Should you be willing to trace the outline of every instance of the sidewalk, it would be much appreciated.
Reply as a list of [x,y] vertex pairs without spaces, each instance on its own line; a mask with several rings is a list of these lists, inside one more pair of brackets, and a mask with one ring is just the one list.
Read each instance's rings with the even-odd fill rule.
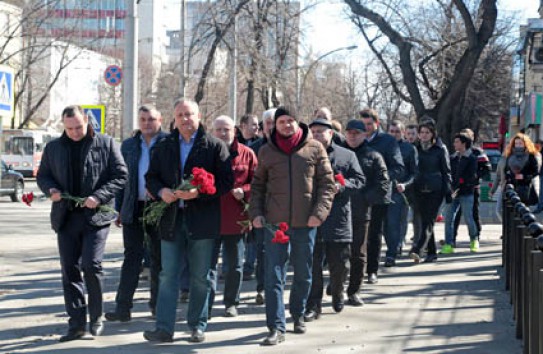
[[[0,200],[0,339],[0,353],[128,353],[132,354],[147,353],[368,353],[492,353],[521,354],[521,344],[515,337],[508,296],[500,279],[500,225],[485,225],[481,239],[481,253],[470,254],[466,227],[462,225],[457,254],[441,257],[437,263],[414,265],[411,260],[403,258],[395,268],[381,268],[379,285],[364,285],[363,295],[366,305],[360,308],[346,307],[342,314],[335,314],[331,307],[330,298],[325,296],[324,313],[320,320],[308,324],[308,332],[304,335],[292,334],[292,323],[288,323],[286,341],[276,347],[263,347],[259,344],[266,334],[264,307],[254,305],[254,281],[244,284],[239,318],[222,318],[223,306],[219,296],[208,329],[206,342],[199,344],[189,344],[185,317],[187,304],[180,305],[174,343],[159,345],[148,344],[142,337],[142,331],[155,327],[147,309],[148,284],[145,280],[136,295],[132,323],[106,323],[104,336],[95,338],[87,336],[82,340],[59,344],[58,339],[66,330],[56,239],[49,225],[49,201],[35,202],[32,207]],[[108,242],[104,266],[106,273],[105,292],[105,310],[112,310],[122,257],[122,237],[119,229],[113,227]],[[437,239],[443,238],[443,224],[438,224],[436,231]]]

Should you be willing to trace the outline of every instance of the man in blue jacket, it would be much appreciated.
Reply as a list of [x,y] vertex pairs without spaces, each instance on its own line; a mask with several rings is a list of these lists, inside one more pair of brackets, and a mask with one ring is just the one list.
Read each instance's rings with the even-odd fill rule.
[[[141,265],[144,254],[145,242],[145,229],[141,219],[145,205],[149,197],[145,184],[145,178],[150,162],[150,151],[155,144],[167,135],[161,130],[162,118],[161,113],[154,107],[150,105],[142,105],[138,111],[138,121],[139,129],[134,136],[125,140],[120,147],[128,168],[129,176],[127,183],[116,199],[117,208],[120,212],[116,222],[117,226],[123,226],[124,260],[122,265],[119,283],[115,301],[116,305],[115,311],[106,313],[105,318],[109,321],[117,321],[126,322],[131,320],[131,310],[133,306],[133,297],[138,284]],[[160,271],[160,241],[153,228],[147,227],[148,238],[151,260],[151,294],[149,304],[152,314],[155,314],[157,291],[158,293],[158,275]]]
[[[102,262],[110,224],[116,219],[113,207],[113,199],[122,188],[127,178],[127,169],[118,147],[111,137],[95,133],[82,108],[78,106],[67,106],[62,113],[64,131],[63,135],[46,146],[37,175],[37,184],[44,194],[52,200],[51,219],[52,228],[57,233],[61,265],[65,305],[69,318],[69,328],[67,334],[60,338],[61,342],[79,339],[85,334],[88,313],[90,318],[89,331],[94,336],[100,336],[103,331],[102,315],[103,311],[103,275]],[[72,198],[83,198],[83,203],[75,203]],[[88,307],[85,300],[84,288],[88,291]]]
[[[163,201],[169,205],[159,221],[158,230],[161,240],[161,270],[156,312],[156,330],[144,332],[144,338],[149,341],[166,342],[173,341],[179,285],[180,259],[186,254],[188,258],[190,273],[190,285],[187,323],[191,331],[189,342],[204,342],[208,316],[208,300],[211,288],[209,276],[215,241],[220,232],[220,196],[230,191],[233,186],[233,176],[228,148],[223,142],[205,132],[200,122],[201,117],[197,103],[180,98],[174,105],[175,129],[171,134],[156,144],[151,154],[150,166],[146,176],[147,189],[155,199]],[[202,168],[214,175],[215,180],[216,194],[201,194],[197,188],[186,190],[176,189],[183,181],[190,178],[194,167]]]

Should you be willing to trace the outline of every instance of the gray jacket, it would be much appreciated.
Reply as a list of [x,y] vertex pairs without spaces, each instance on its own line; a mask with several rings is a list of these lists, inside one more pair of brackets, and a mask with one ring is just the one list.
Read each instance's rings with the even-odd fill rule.
[[[125,163],[118,146],[112,138],[108,136],[94,133],[90,124],[88,133],[90,138],[83,147],[81,153],[81,160],[83,164],[81,187],[81,193],[78,197],[87,197],[92,196],[98,199],[101,205],[106,205],[113,208],[113,200],[116,194],[123,186],[127,179],[127,171]],[[68,138],[65,133],[61,137],[46,145],[37,176],[37,183],[39,187],[46,196],[50,196],[49,189],[54,188],[64,193],[69,192],[72,185],[71,176],[72,161],[69,157]],[[65,199],[52,203],[51,216],[51,224],[54,231],[58,232],[64,224],[66,216],[73,204]],[[83,213],[91,226],[105,226],[110,224],[116,217],[115,213],[85,208]]]

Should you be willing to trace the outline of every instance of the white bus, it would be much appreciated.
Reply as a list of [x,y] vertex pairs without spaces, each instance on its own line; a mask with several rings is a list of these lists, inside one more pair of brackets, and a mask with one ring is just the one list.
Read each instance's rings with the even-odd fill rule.
[[14,170],[19,172],[26,177],[35,177],[37,173],[40,164],[43,151],[47,143],[56,138],[60,137],[60,133],[43,130],[11,129],[7,129],[0,132],[0,147],[3,159],[7,165],[11,166]]

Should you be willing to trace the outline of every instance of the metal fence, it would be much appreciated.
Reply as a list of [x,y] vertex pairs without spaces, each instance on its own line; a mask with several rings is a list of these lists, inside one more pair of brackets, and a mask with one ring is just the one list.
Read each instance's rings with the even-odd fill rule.
[[523,203],[512,185],[507,185],[503,194],[502,243],[503,243],[502,264],[504,268],[505,288],[509,291],[516,327],[516,337],[523,340],[523,354],[543,354],[543,225],[537,222],[535,217],[527,206]]

